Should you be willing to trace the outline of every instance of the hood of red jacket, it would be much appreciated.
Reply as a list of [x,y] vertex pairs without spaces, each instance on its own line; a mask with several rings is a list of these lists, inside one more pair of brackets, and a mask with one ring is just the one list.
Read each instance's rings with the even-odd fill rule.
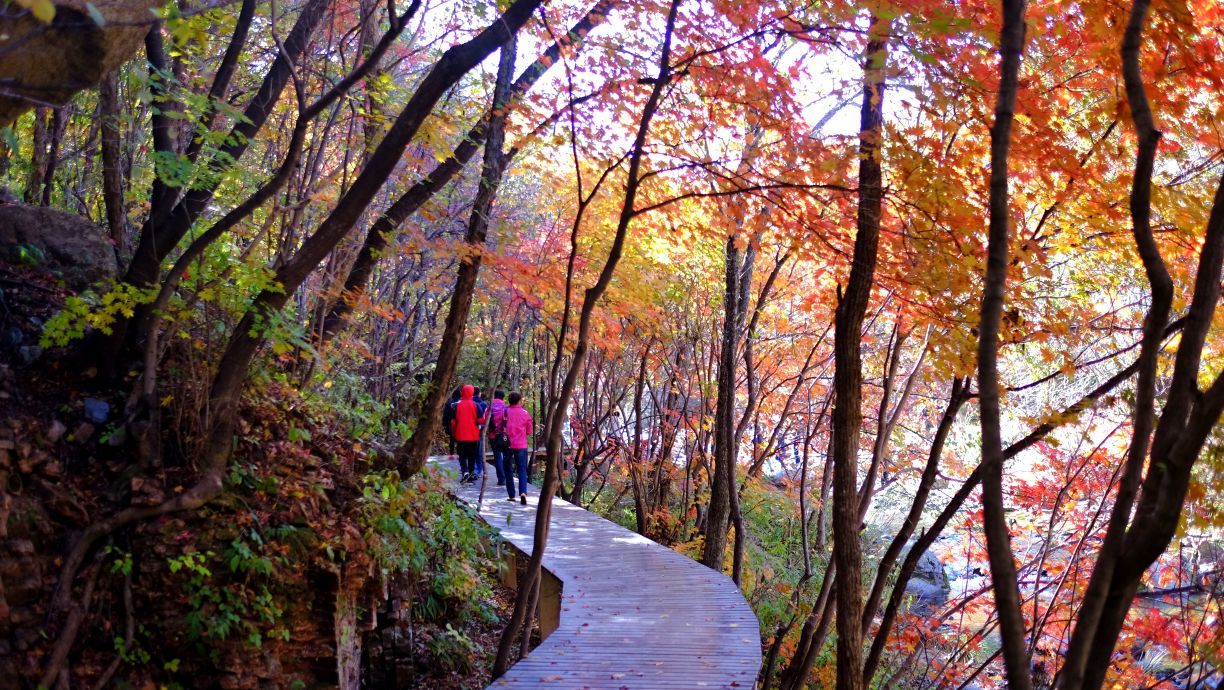
[[474,386],[470,385],[464,385],[461,390],[461,400],[468,401],[472,400],[474,395]]

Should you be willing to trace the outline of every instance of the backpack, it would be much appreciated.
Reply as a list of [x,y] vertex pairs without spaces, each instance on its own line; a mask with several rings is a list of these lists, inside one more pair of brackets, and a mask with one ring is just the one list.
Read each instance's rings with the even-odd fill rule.
[[509,449],[510,444],[506,428],[508,419],[507,408],[503,408],[498,416],[495,412],[495,416],[490,429],[493,447],[495,450],[504,451]]

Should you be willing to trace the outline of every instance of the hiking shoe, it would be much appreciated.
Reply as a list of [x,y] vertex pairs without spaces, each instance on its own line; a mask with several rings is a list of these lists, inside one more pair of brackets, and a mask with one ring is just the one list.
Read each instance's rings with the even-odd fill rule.
[[519,498],[522,505],[527,505],[527,497],[526,493],[522,493]]
[[500,487],[505,485],[505,483],[503,479],[502,481],[498,481],[496,485]]
[[516,498],[512,497],[507,497],[506,501],[514,502]]

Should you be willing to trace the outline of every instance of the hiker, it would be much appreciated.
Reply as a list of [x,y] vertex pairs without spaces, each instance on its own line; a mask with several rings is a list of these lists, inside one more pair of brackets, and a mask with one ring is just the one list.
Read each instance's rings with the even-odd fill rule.
[[454,407],[454,413],[451,425],[459,456],[462,474],[461,481],[472,482],[481,477],[484,461],[479,455],[482,426],[485,422],[486,408],[484,402],[474,399],[475,388],[469,384],[461,387],[461,396],[459,401]]
[[450,398],[445,404],[443,408],[442,419],[442,425],[448,437],[449,445],[449,458],[456,458],[456,442],[452,427],[454,418],[455,408],[461,397],[461,387],[456,387],[453,392]]
[[[478,442],[477,455],[480,469],[484,471],[486,453],[484,433],[487,427],[488,416],[486,414],[483,421],[480,425],[480,437]],[[486,411],[488,410],[488,404],[482,396],[482,389],[478,386],[474,386],[473,400],[477,403],[478,406],[483,406]],[[481,476],[482,472],[478,472],[476,476]]]
[[522,405],[522,395],[517,392],[511,392],[508,401],[509,405],[505,413],[505,432],[509,445],[509,451],[504,472],[509,500],[513,501],[515,497],[515,477],[517,473],[519,491],[518,498],[523,505],[527,505],[527,490],[528,444],[533,432],[533,421],[531,415]]
[[497,388],[493,394],[493,401],[490,405],[489,410],[488,441],[493,454],[493,462],[496,472],[498,486],[503,486],[505,482],[505,473],[512,471],[505,462],[509,454],[508,440],[505,433],[506,412],[507,406],[504,400],[505,392]]

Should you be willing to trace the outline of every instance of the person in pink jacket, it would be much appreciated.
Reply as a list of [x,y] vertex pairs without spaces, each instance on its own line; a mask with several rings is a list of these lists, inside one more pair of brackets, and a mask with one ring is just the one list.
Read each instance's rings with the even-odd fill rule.
[[509,441],[508,461],[504,472],[508,497],[512,502],[515,498],[515,478],[517,475],[519,492],[518,497],[523,506],[527,504],[527,474],[529,441],[533,433],[533,421],[531,415],[522,405],[522,395],[517,392],[511,392],[508,401],[509,405],[505,412],[505,431]]

